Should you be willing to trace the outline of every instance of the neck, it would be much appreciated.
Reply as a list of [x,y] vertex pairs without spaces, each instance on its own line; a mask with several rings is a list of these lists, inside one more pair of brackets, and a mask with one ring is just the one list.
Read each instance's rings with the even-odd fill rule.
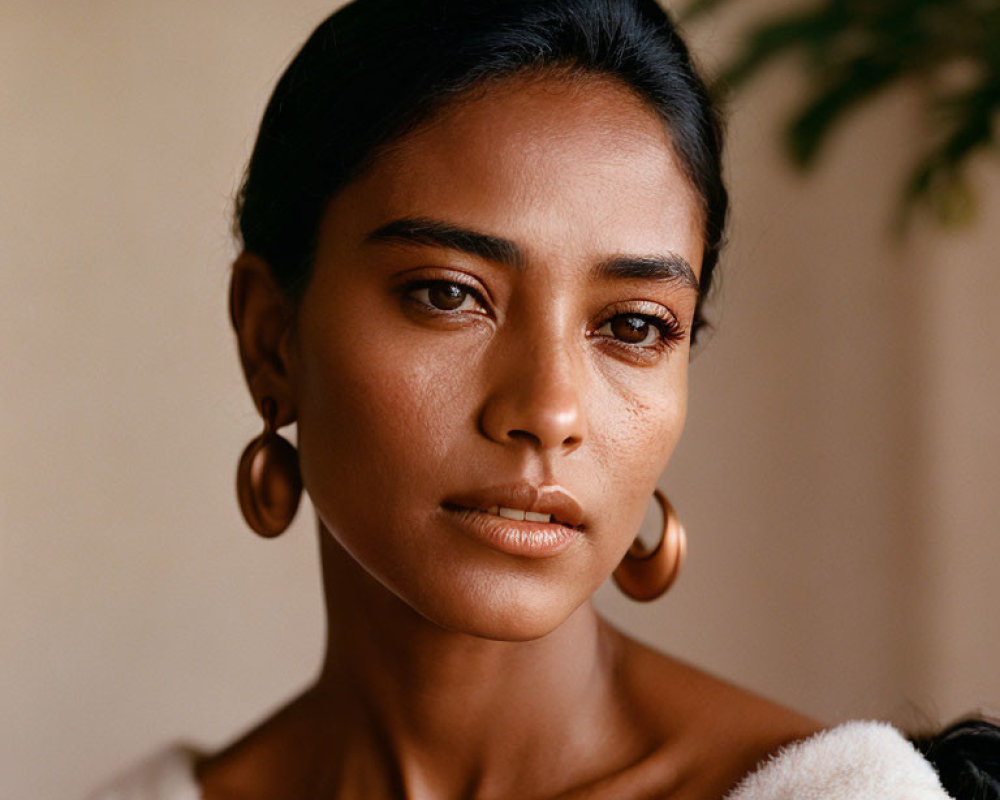
[[607,750],[607,735],[622,724],[616,718],[611,679],[618,639],[587,602],[550,634],[529,642],[500,642],[443,629],[424,618],[367,574],[320,526],[328,620],[327,656],[314,695],[342,721],[347,713],[358,730],[352,740],[371,742],[365,759],[401,784],[403,795],[467,795],[490,784],[492,791],[530,780],[538,788],[553,771],[552,764],[570,759],[594,769],[599,749]]

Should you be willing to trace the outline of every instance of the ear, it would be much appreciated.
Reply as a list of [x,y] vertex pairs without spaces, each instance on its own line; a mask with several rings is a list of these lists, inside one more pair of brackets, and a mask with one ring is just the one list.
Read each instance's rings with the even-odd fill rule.
[[294,336],[294,304],[277,285],[266,262],[257,256],[244,252],[234,261],[230,286],[229,307],[232,324],[236,334],[240,358],[248,387],[259,410],[263,397],[271,397],[277,405],[276,428],[295,422],[297,414],[297,394],[295,390],[292,356]]

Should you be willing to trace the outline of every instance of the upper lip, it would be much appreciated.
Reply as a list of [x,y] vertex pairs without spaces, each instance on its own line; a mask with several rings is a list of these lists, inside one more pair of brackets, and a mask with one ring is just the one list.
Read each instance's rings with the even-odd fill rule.
[[529,483],[516,483],[482,488],[454,495],[448,498],[444,505],[483,510],[498,506],[551,515],[556,522],[575,528],[583,527],[584,516],[582,507],[569,491],[560,486],[550,484],[536,485]]

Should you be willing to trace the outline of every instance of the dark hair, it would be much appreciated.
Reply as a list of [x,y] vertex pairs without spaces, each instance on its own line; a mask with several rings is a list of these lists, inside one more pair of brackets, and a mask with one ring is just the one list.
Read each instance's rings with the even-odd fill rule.
[[910,739],[920,752],[930,761],[937,771],[943,787],[950,797],[960,800],[1000,800],[1000,727],[987,720],[973,718],[958,722],[937,733],[914,736]]
[[723,239],[728,202],[721,174],[722,124],[684,44],[663,9],[653,0],[355,0],[324,21],[313,33],[282,76],[268,104],[237,202],[236,223],[244,248],[267,260],[278,284],[291,297],[298,298],[309,282],[320,219],[330,198],[361,173],[382,148],[425,120],[444,104],[489,81],[522,72],[554,70],[600,74],[621,80],[647,101],[667,125],[676,154],[703,204],[705,241],[700,296],[693,334],[703,322],[701,303],[709,289]]

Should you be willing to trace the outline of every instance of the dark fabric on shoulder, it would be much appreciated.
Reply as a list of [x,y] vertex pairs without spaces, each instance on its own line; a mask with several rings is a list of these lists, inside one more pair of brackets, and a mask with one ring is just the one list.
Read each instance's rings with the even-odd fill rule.
[[968,719],[956,723],[937,733],[910,737],[911,741],[937,771],[944,789],[956,800],[1000,800],[1000,726],[983,719]]

